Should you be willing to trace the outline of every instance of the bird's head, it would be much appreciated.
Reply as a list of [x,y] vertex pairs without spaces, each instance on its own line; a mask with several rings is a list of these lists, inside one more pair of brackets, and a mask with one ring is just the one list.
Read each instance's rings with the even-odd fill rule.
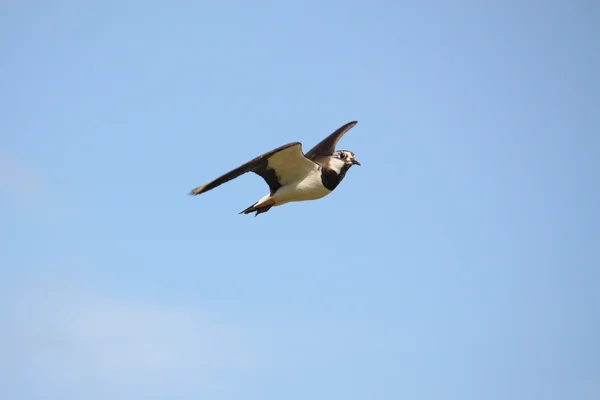
[[348,169],[353,165],[362,165],[355,159],[355,155],[353,152],[346,150],[340,150],[334,152],[330,161],[330,165],[339,172],[342,168],[346,170]]
[[334,152],[330,158],[328,164],[328,168],[333,171],[338,175],[340,182],[342,178],[343,179],[347,171],[354,165],[361,165],[355,158],[355,156],[353,152],[346,150],[340,150]]

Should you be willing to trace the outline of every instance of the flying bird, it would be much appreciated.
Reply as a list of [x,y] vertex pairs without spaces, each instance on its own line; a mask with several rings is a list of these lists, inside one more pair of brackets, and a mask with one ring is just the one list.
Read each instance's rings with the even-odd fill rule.
[[268,211],[272,206],[278,206],[291,202],[313,200],[321,198],[331,193],[342,181],[350,167],[361,164],[356,160],[353,152],[346,150],[335,150],[336,145],[345,133],[357,124],[356,120],[343,125],[305,154],[302,151],[302,143],[294,142],[284,145],[259,156],[248,162],[208,183],[194,189],[188,194],[198,195],[213,189],[248,172],[254,172],[265,180],[270,189],[270,193],[264,196],[251,206],[240,212],[240,214],[249,214],[256,211],[255,216]]

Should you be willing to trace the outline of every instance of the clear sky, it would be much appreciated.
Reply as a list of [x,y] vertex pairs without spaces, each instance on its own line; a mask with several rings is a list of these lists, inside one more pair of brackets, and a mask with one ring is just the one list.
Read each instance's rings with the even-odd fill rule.
[[[318,1],[101,1],[4,1],[0,7],[0,241],[0,391],[5,400],[190,399],[298,400],[315,399],[409,399],[413,400],[600,399],[600,242],[599,5],[592,1]],[[363,167],[353,167],[333,194],[319,201],[283,205],[257,217],[237,215],[268,191],[260,176],[248,174],[200,197],[188,197],[189,190],[268,150],[296,140],[307,150],[346,121],[359,120],[338,146],[353,151]]]

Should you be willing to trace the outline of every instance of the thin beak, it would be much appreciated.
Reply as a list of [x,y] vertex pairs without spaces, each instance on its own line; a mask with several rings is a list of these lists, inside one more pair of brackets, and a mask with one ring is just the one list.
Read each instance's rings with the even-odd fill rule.
[[352,159],[352,164],[360,166],[362,165],[355,159]]

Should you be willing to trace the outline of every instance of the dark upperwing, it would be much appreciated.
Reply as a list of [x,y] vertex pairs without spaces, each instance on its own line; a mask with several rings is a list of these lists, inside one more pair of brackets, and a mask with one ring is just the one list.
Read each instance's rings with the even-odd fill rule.
[[353,121],[344,125],[339,128],[318,144],[306,153],[305,152],[305,157],[314,161],[318,159],[323,156],[329,156],[333,154],[335,150],[337,144],[344,134],[357,124],[357,121]]
[[263,178],[269,186],[272,194],[281,186],[274,171],[271,169],[267,169],[268,158],[274,154],[296,145],[300,145],[300,142],[294,142],[279,147],[259,156],[248,162],[206,184],[193,189],[189,194],[192,195],[198,195],[215,188],[220,185],[238,177],[248,172],[254,172]]

